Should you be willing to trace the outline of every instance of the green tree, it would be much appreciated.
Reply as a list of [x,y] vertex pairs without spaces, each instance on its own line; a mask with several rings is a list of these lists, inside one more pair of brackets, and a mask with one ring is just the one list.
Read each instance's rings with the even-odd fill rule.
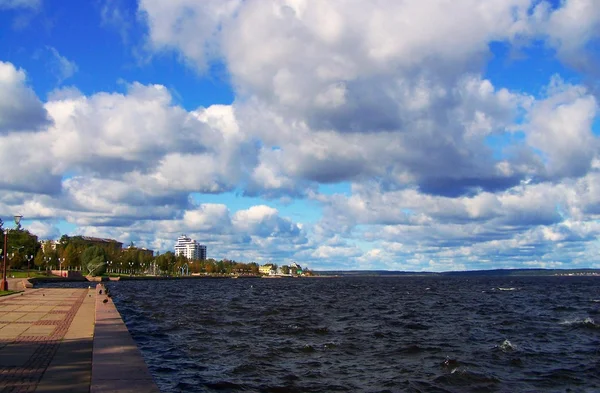
[[7,260],[9,264],[9,268],[12,269],[21,269],[24,261],[24,259],[19,249],[16,251],[11,253],[7,255]]
[[176,259],[174,253],[169,251],[162,255],[167,259],[167,270],[169,273],[173,273],[175,265]]
[[55,249],[50,248],[52,247],[44,247],[43,251],[44,253],[44,265],[46,269],[51,268],[49,267],[56,268],[57,268],[57,263],[59,255],[58,251]]
[[101,275],[106,271],[106,253],[104,249],[96,246],[86,248],[81,255],[81,265],[83,268],[84,273],[92,276]]
[[66,235],[62,235],[59,241],[59,248],[60,246],[63,250],[70,242],[70,238],[69,236],[65,234]]
[[121,259],[121,265],[124,270],[129,274],[132,270],[137,268],[137,250],[133,249],[128,249],[123,251]]
[[290,269],[289,266],[285,265],[282,265],[280,269],[281,269],[282,274],[286,275],[290,273]]
[[149,269],[153,261],[153,256],[150,255],[146,252],[139,251],[137,256],[138,260],[138,264],[143,272],[147,272]]
[[180,273],[183,267],[183,271],[187,271],[186,270],[185,266],[188,265],[188,259],[184,256],[182,254],[175,256],[175,260],[174,267],[177,273]]
[[172,274],[175,266],[176,256],[170,251],[156,257],[156,264],[163,274]]
[[45,264],[44,255],[44,253],[42,248],[40,248],[35,256],[34,260],[33,262],[36,267],[38,267],[38,270],[41,270],[42,266],[43,268]]
[[36,236],[32,234],[27,230],[17,229],[9,230],[7,240],[7,252],[9,259],[11,268],[22,268],[24,264],[26,267],[27,261],[26,256],[36,255],[40,247]]
[[252,262],[248,264],[248,269],[250,273],[254,274],[258,274],[259,272],[259,266],[257,263],[253,262]]
[[62,264],[62,268],[63,270],[67,269],[71,267],[80,266],[79,256],[77,250],[73,244],[69,243],[64,250],[62,256],[65,260]]

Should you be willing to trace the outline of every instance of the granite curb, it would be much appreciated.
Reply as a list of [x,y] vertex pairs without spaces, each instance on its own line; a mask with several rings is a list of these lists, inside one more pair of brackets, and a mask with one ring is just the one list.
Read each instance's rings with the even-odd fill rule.
[[117,393],[138,392],[158,393],[160,392],[151,375],[139,349],[130,334],[111,298],[106,295],[106,290],[103,284],[97,284],[96,291],[95,323],[94,334],[92,368],[92,375],[90,393],[104,393],[113,392]]

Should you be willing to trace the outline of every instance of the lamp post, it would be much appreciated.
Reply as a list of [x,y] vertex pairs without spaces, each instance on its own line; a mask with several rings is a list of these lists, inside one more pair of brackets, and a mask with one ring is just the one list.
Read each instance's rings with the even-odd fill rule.
[[59,265],[60,277],[64,276],[62,274],[62,264],[65,260],[64,256],[63,258],[58,258]]
[[49,256],[45,256],[44,258],[46,274],[49,272],[47,272],[48,270],[48,266],[51,261],[52,258]]
[[112,261],[107,261],[108,271],[110,277],[111,269]]
[[30,268],[30,263],[33,258],[33,255],[26,255],[27,263],[28,261],[27,270],[27,277],[29,277],[30,271],[29,272]]
[[130,276],[133,275],[133,262],[129,262],[130,268],[130,272],[129,270]]
[[[6,271],[7,249],[7,239],[9,230],[8,227],[5,231],[4,236],[4,246],[3,269],[3,277],[1,282],[0,283],[0,289],[4,291],[8,291],[8,282],[6,276],[7,271]],[[15,224],[18,229],[20,222],[22,218],[22,215],[15,215],[14,218]]]
[[[8,260],[12,262],[14,260],[15,256],[15,252],[13,252],[8,256]],[[14,278],[14,273],[13,276],[12,278]]]

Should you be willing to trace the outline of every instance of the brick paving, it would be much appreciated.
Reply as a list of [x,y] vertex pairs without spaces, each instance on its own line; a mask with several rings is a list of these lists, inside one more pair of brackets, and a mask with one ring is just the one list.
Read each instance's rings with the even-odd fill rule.
[[23,392],[52,393],[58,392],[91,393],[159,392],[136,345],[128,331],[111,299],[106,296],[102,284],[94,288],[84,289],[27,289],[21,293],[0,298],[0,393],[19,393]]
[[85,289],[34,289],[18,294],[0,298],[0,392],[7,393],[34,392],[56,353],[72,322],[80,308],[85,298],[91,295],[92,291]]

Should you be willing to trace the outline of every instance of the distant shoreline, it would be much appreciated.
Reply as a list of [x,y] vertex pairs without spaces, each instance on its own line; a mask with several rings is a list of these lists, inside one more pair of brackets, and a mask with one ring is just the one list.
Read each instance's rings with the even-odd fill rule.
[[396,271],[357,271],[314,271],[315,275],[309,276],[277,276],[243,275],[236,276],[226,275],[202,275],[180,276],[126,276],[110,277],[106,276],[89,278],[83,276],[66,278],[50,276],[30,278],[31,283],[83,282],[138,281],[182,280],[223,279],[296,279],[366,277],[492,277],[600,277],[600,269],[493,269],[491,270],[457,271],[449,272],[418,272]]
[[561,276],[592,277],[600,277],[600,269],[586,268],[584,269],[501,269],[479,270],[459,271],[437,272],[422,272],[400,271],[370,270],[341,270],[315,271],[314,273],[318,275],[327,275],[345,277],[363,277],[367,276],[390,277],[440,277],[461,276],[465,277],[472,276],[506,277],[515,276]]
[[329,275],[301,276],[271,276],[249,275],[232,276],[224,275],[193,275],[191,276],[125,276],[111,277],[105,276],[87,277],[83,276],[73,277],[60,277],[56,276],[40,277],[33,277],[28,279],[32,284],[39,283],[79,282],[93,282],[97,283],[101,282],[120,281],[153,281],[176,280],[201,280],[205,279],[209,280],[222,279],[297,279],[320,278],[335,278],[340,276]]

